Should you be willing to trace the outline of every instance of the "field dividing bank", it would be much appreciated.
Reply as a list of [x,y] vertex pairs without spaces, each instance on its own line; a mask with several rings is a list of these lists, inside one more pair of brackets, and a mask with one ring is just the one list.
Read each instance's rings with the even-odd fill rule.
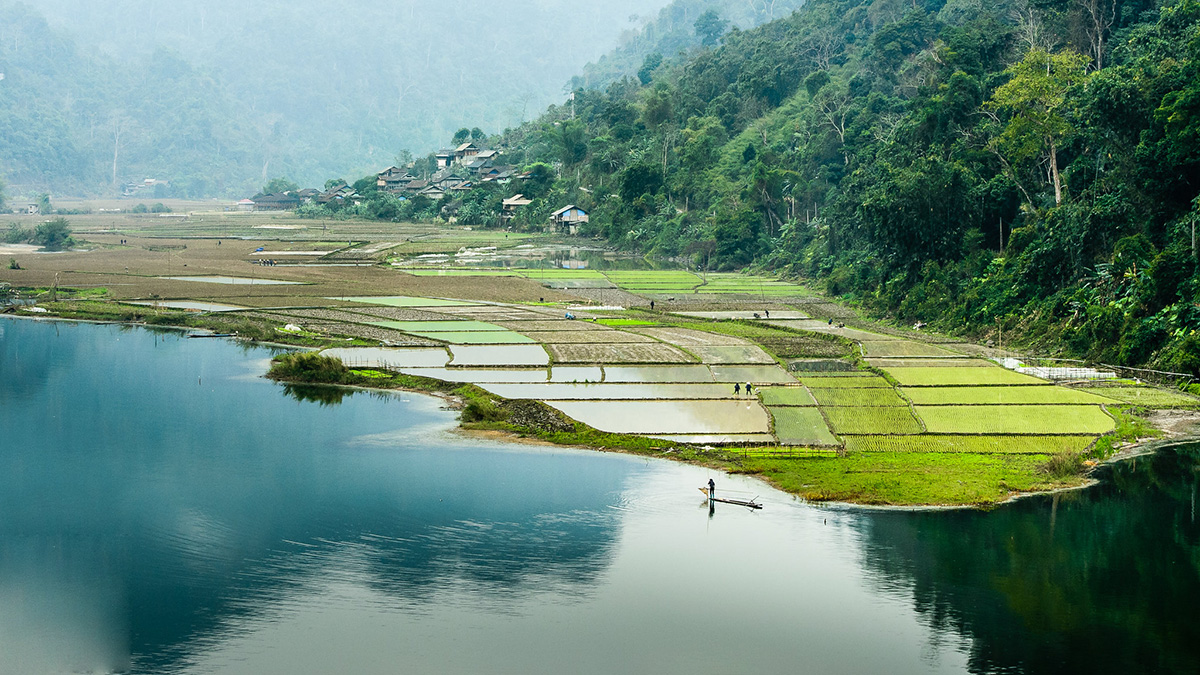
[[858,436],[848,435],[843,437],[847,452],[883,453],[913,453],[917,452],[940,453],[995,454],[1032,454],[1055,455],[1063,453],[1081,454],[1094,443],[1097,437],[1093,435],[1016,436],[1008,435],[981,436],[977,435],[926,435],[911,436]]
[[1114,420],[1099,405],[980,405],[976,406],[914,406],[916,413],[924,421],[929,433],[960,434],[1024,434],[1041,435],[1064,434],[1072,435],[1089,434],[1102,434],[1114,430]]

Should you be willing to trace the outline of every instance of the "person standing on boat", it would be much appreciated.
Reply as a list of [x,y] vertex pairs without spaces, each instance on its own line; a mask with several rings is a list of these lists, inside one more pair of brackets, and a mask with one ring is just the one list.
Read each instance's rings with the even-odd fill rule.
[[708,493],[710,500],[715,499],[715,482],[711,477],[708,482]]

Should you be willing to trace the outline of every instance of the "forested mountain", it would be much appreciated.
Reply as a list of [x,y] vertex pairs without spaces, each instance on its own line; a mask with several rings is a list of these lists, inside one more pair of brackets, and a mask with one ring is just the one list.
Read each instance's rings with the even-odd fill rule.
[[170,180],[172,194],[195,197],[241,194],[278,175],[312,185],[332,175],[349,175],[389,165],[403,149],[422,154],[436,148],[464,125],[497,132],[520,123],[562,95],[564,83],[586,63],[612,47],[633,14],[657,11],[668,0],[528,0],[512,3],[466,0],[450,4],[403,0],[388,2],[353,0],[334,5],[313,0],[210,0],[182,4],[169,0],[38,0],[35,7],[0,2],[0,110],[17,133],[0,138],[0,175],[17,188],[73,193],[112,193],[112,150],[117,149],[117,183],[151,176]]
[[674,0],[655,16],[647,16],[643,26],[625,32],[618,47],[583,68],[582,73],[571,80],[572,88],[605,86],[624,77],[634,77],[642,70],[643,77],[662,63],[686,54],[692,49],[715,44],[715,38],[727,28],[747,29],[786,16],[802,5],[805,0]]
[[600,91],[577,89],[572,105],[551,108],[542,119],[507,134],[509,160],[555,165],[558,175],[526,213],[533,227],[554,207],[573,202],[591,210],[591,231],[622,247],[730,269],[756,263],[822,280],[831,292],[851,296],[878,312],[984,337],[1003,327],[1005,342],[1120,363],[1200,371],[1200,312],[1193,227],[1200,216],[1200,6],[1193,0],[1007,0],[986,4],[976,0],[812,0],[789,18],[724,36],[722,44],[656,70],[647,84],[629,77]]

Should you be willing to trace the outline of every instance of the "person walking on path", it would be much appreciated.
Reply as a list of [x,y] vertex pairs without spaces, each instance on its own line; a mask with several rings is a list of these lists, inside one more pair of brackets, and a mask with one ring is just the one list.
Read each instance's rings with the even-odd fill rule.
[[752,393],[752,386],[750,382],[745,383],[745,391],[747,395],[751,395]]
[[740,385],[739,383],[735,383],[734,390],[735,396],[740,394]]
[[709,499],[711,500],[715,499],[715,482],[711,477],[708,482],[708,489]]

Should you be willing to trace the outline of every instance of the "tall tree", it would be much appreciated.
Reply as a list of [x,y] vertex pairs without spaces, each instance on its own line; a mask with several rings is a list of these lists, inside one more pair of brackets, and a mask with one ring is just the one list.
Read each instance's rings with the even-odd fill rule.
[[1063,192],[1058,160],[1058,150],[1063,140],[1074,131],[1067,114],[1069,88],[1086,81],[1088,57],[1067,49],[1054,55],[1035,47],[1019,62],[1006,69],[1009,81],[997,88],[985,107],[1008,117],[1003,130],[995,140],[997,151],[1016,164],[1036,158],[1046,158],[1057,205],[1062,204]]

